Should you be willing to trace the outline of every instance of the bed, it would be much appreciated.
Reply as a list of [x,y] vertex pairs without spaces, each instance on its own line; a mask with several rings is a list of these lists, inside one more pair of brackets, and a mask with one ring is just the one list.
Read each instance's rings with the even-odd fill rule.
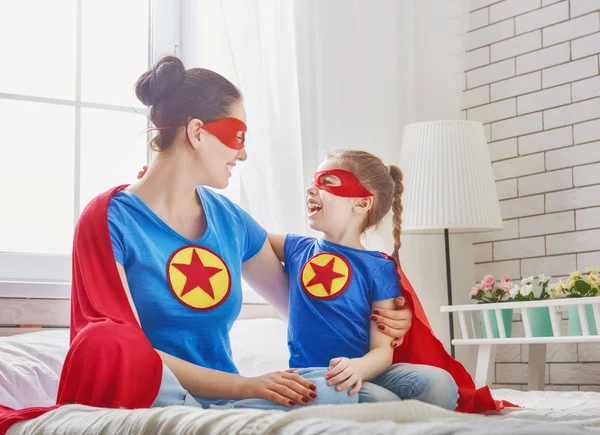
[[[76,405],[65,406],[33,420],[14,425],[8,434],[158,434],[262,434],[305,435],[329,433],[360,434],[482,434],[559,434],[600,433],[600,393],[586,392],[528,392],[509,390],[494,390],[494,397],[523,405],[521,409],[507,410],[497,415],[482,416],[454,413],[429,405],[413,401],[345,406],[330,406],[310,407],[287,412],[248,410],[233,410],[219,411],[185,407],[175,407],[135,410],[109,410]],[[54,404],[62,363],[68,347],[68,329],[39,331],[0,338],[0,403],[17,408]],[[282,320],[274,318],[241,319],[235,323],[232,333],[232,347],[235,361],[243,374],[252,376],[287,367],[286,326]]]

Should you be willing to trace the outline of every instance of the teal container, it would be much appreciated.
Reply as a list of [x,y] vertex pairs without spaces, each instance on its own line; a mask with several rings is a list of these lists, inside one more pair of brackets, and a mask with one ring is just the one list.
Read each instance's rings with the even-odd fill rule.
[[532,334],[533,337],[546,337],[553,336],[552,326],[550,314],[548,307],[539,307],[535,308],[527,308],[531,324]]
[[[580,318],[577,306],[573,305],[568,306],[569,324],[569,332],[571,336],[581,336],[583,335],[581,327]],[[591,335],[597,335],[597,326],[594,319],[593,310],[592,305],[585,305],[585,309],[587,320],[588,328]]]
[[[502,309],[502,318],[507,338],[511,337],[512,327],[512,321],[513,309]],[[489,315],[490,319],[493,338],[500,338],[498,327],[496,314],[495,310],[489,310]],[[483,311],[481,313],[481,318],[482,338],[488,338],[487,335],[484,322]]]

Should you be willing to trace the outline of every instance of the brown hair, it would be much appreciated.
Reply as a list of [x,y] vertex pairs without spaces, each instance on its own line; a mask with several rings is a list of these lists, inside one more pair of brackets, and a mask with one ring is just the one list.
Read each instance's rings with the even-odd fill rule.
[[[207,123],[226,117],[230,112],[230,104],[241,100],[241,93],[231,82],[222,76],[210,70],[199,68],[186,70],[181,60],[173,56],[167,56],[158,61],[155,66],[140,77],[136,84],[136,95],[143,104],[150,107],[150,118],[153,124],[159,129],[184,124],[195,118]],[[158,152],[165,149],[171,145],[177,133],[178,128],[170,128],[159,131],[151,142],[151,147]]]
[[402,219],[402,199],[403,187],[402,180],[403,176],[401,171],[396,165],[385,166],[381,159],[367,152],[358,150],[337,150],[326,156],[340,164],[341,168],[348,170],[356,176],[364,187],[374,194],[374,203],[369,218],[365,220],[361,229],[363,234],[370,226],[377,226],[392,208],[393,211],[393,231],[394,249],[392,255],[399,262],[399,254]]

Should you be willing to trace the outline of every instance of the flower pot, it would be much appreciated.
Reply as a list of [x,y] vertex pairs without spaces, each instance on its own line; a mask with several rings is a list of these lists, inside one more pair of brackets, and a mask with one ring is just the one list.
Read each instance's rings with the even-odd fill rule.
[[[578,307],[574,305],[568,306],[569,324],[569,332],[571,336],[579,336],[583,335],[579,316]],[[585,305],[585,309],[589,333],[593,335],[597,335],[597,326],[594,319],[592,305]]]
[[527,308],[530,320],[532,332],[532,337],[546,337],[553,336],[552,326],[549,309],[548,307],[539,307],[535,308]]
[[[507,338],[511,337],[512,327],[512,319],[513,309],[502,309],[502,319]],[[489,310],[489,315],[493,337],[494,338],[500,338],[497,321],[496,312],[493,310]],[[483,310],[481,313],[481,318],[482,338],[488,338],[487,333],[485,328]]]

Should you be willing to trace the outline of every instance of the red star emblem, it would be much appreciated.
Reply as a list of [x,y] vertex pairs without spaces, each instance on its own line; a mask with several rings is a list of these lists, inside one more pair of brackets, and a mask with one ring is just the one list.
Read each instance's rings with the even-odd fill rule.
[[203,264],[196,250],[194,248],[192,255],[191,262],[188,264],[173,264],[171,265],[181,272],[186,276],[186,280],[184,288],[179,297],[181,298],[188,293],[198,287],[210,296],[214,301],[214,291],[210,279],[212,277],[224,269],[213,267],[208,267]]
[[346,277],[344,275],[334,271],[335,258],[331,258],[328,263],[324,266],[320,266],[314,263],[309,263],[315,275],[305,286],[310,287],[319,284],[323,285],[324,288],[328,295],[331,295],[331,289],[332,283],[334,279]]

